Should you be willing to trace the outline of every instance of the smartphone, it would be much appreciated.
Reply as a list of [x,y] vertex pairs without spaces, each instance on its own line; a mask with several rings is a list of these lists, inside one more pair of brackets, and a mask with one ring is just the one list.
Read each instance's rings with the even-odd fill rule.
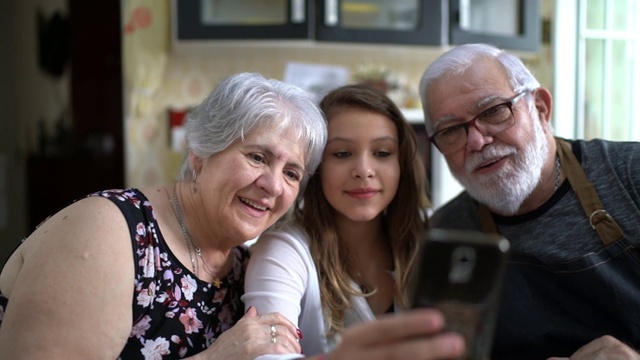
[[509,254],[510,245],[507,239],[499,235],[470,231],[432,229],[425,232],[421,243],[418,257],[413,269],[410,299],[412,307],[433,307],[442,311],[445,318],[445,330],[457,332],[464,336],[466,343],[466,351],[462,359],[484,360],[490,358],[493,336],[503,281]]

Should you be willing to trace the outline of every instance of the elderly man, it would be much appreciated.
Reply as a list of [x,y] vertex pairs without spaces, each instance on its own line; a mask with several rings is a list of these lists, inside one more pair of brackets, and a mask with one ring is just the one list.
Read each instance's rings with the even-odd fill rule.
[[593,140],[567,140],[554,137],[551,125],[552,96],[533,76],[517,57],[486,44],[470,44],[453,48],[441,56],[425,70],[420,83],[420,95],[423,105],[426,126],[431,141],[444,156],[452,173],[466,190],[436,211],[430,220],[430,227],[497,232],[510,240],[512,247],[511,261],[506,275],[496,329],[492,359],[543,359],[551,357],[567,357],[585,359],[640,358],[633,349],[640,346],[640,179],[640,143]]

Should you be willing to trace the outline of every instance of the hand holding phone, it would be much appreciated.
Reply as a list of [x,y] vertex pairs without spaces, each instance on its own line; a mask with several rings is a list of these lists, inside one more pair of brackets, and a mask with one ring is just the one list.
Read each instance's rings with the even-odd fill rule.
[[465,338],[467,349],[462,359],[489,359],[499,300],[510,247],[509,242],[501,235],[470,231],[433,229],[425,232],[414,269],[410,298],[413,307],[434,307],[443,312],[445,319],[445,330],[459,332]]

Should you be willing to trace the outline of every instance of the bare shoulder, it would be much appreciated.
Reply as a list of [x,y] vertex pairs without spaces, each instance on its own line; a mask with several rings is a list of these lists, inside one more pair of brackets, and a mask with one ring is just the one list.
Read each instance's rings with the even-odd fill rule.
[[[25,351],[29,345],[21,336],[41,339],[42,351],[49,349],[64,349],[64,353],[56,354],[67,356],[103,351],[110,354],[125,344],[131,325],[131,300],[134,281],[134,268],[130,235],[126,220],[117,206],[107,199],[99,197],[90,197],[78,201],[61,210],[39,226],[22,244],[8,261],[0,276],[0,289],[9,299],[10,303],[0,328],[0,354],[10,354],[2,351],[5,346],[16,351]],[[89,334],[96,335],[97,342],[88,341],[79,343],[77,338],[85,338]],[[38,348],[30,349],[34,356],[38,354]]]
[[[89,197],[78,201],[64,208],[42,223],[18,248],[8,260],[0,275],[0,290],[9,298],[15,280],[26,261],[28,263],[36,261],[43,266],[52,263],[56,257],[66,257],[77,254],[83,257],[93,256],[107,245],[112,251],[115,247],[128,246],[123,249],[131,249],[127,234],[128,232],[126,222],[120,210],[109,200],[98,197]],[[104,258],[118,252],[101,252],[100,256]]]
[[44,222],[25,240],[16,253],[20,256],[23,262],[36,261],[43,266],[51,262],[45,259],[55,258],[59,256],[71,260],[75,255],[81,259],[88,259],[92,257],[96,259],[110,258],[118,255],[118,249],[122,247],[130,253],[131,249],[127,225],[123,215],[116,205],[106,199],[99,197],[88,197],[80,200],[68,206],[52,216]]

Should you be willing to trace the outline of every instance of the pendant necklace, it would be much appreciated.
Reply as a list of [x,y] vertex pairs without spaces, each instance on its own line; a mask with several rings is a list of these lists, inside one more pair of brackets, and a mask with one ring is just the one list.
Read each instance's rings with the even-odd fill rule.
[[[211,282],[215,287],[219,289],[222,283],[219,277],[215,276],[215,272],[209,267],[202,254],[201,248],[195,244],[184,222],[177,194],[177,182],[174,186],[174,190],[173,199],[169,198],[169,202],[171,203],[175,215],[180,225],[189,253],[190,259],[194,273],[199,278],[198,265],[198,257],[202,261],[204,269],[213,279]],[[193,253],[194,249],[197,256],[196,258]],[[165,187],[165,191],[169,197],[169,195]]]

